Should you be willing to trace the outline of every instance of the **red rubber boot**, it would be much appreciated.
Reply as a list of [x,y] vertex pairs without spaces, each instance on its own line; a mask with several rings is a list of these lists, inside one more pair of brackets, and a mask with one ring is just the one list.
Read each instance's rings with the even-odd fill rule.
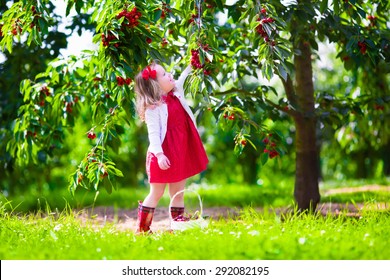
[[150,229],[150,227],[152,222],[155,209],[156,208],[146,207],[142,205],[142,201],[139,201],[138,212],[137,229],[137,233],[153,233]]

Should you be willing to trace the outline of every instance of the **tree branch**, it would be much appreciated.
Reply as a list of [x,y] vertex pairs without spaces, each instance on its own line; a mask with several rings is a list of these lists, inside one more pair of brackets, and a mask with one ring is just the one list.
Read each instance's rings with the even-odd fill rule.
[[290,103],[293,107],[296,107],[297,103],[297,101],[295,91],[292,80],[291,79],[289,74],[286,81],[282,78],[281,79],[282,82],[286,93],[287,98]]
[[[260,95],[256,95],[248,91],[241,89],[236,88],[232,88],[223,92],[218,92],[213,94],[214,96],[231,94],[232,93],[240,93],[244,95],[255,97],[257,97]],[[264,101],[276,109],[282,111],[291,116],[296,116],[298,115],[296,111],[291,108],[290,107],[287,111],[286,108],[277,104],[266,98],[264,98]],[[291,85],[292,87],[292,82]]]
[[266,103],[267,102],[270,105],[279,110],[284,112],[288,115],[293,117],[298,115],[298,114],[294,109],[290,108],[286,109],[286,108],[279,105],[275,103],[268,99],[264,99]]

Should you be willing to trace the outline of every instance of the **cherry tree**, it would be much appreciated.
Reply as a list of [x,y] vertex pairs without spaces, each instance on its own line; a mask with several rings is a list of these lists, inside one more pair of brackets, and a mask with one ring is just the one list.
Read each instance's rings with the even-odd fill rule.
[[[102,185],[111,193],[116,176],[123,176],[110,157],[107,147],[124,132],[124,125],[134,120],[134,75],[156,58],[166,64],[169,70],[179,70],[190,63],[194,70],[186,82],[187,88],[200,115],[212,112],[222,129],[235,130],[236,153],[251,147],[261,156],[262,163],[282,157],[285,152],[283,145],[285,136],[263,124],[270,118],[275,121],[286,117],[291,118],[295,126],[296,171],[294,195],[299,210],[314,210],[319,202],[317,132],[319,122],[330,121],[335,117],[342,120],[348,114],[366,114],[368,110],[358,110],[368,104],[377,104],[380,112],[388,115],[388,85],[382,81],[372,86],[384,85],[387,90],[362,93],[356,92],[337,96],[337,103],[342,110],[335,110],[333,106],[321,106],[327,101],[316,91],[312,65],[317,59],[318,43],[331,42],[335,44],[338,54],[347,69],[361,69],[366,73],[376,73],[377,69],[382,69],[383,80],[389,71],[389,1],[325,0],[271,1],[234,1],[226,2],[219,0],[135,1],[93,0],[77,1],[67,0],[67,15],[73,8],[81,18],[88,15],[89,23],[96,27],[93,42],[98,45],[97,51],[85,51],[82,55],[64,60],[54,60],[45,72],[38,74],[34,80],[24,80],[19,87],[25,102],[19,109],[19,116],[14,125],[14,139],[8,143],[8,149],[20,164],[36,160],[38,153],[50,153],[61,146],[64,130],[73,126],[82,106],[88,106],[94,119],[86,136],[95,142],[90,151],[86,151],[70,180],[70,188],[73,193],[78,186],[97,190]],[[25,0],[16,2],[1,16],[1,48],[11,52],[15,40],[26,40],[27,44],[41,45],[43,35],[48,33],[53,24],[47,8],[48,0]],[[280,91],[262,82],[264,78],[269,80],[275,78],[280,80],[284,90]]]

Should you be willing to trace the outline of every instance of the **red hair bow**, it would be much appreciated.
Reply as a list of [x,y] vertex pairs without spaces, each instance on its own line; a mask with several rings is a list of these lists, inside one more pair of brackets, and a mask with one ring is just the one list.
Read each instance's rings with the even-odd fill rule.
[[149,78],[156,79],[156,74],[157,76],[156,70],[151,70],[150,66],[147,67],[147,68],[142,71],[142,77],[144,80],[148,80]]

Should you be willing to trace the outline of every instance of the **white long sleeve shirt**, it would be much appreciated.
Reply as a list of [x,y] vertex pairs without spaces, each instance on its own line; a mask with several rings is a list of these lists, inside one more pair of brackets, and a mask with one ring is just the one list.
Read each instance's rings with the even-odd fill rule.
[[[147,108],[145,112],[145,121],[147,126],[149,142],[149,146],[148,151],[156,155],[157,154],[163,152],[162,145],[166,135],[167,129],[168,113],[168,109],[167,104],[163,103],[157,107],[151,108]],[[183,107],[190,117],[196,128],[196,123],[195,118],[189,106],[186,101],[184,93],[184,82],[186,78],[193,68],[189,65],[183,72],[175,83],[175,88],[173,93],[179,100]]]

